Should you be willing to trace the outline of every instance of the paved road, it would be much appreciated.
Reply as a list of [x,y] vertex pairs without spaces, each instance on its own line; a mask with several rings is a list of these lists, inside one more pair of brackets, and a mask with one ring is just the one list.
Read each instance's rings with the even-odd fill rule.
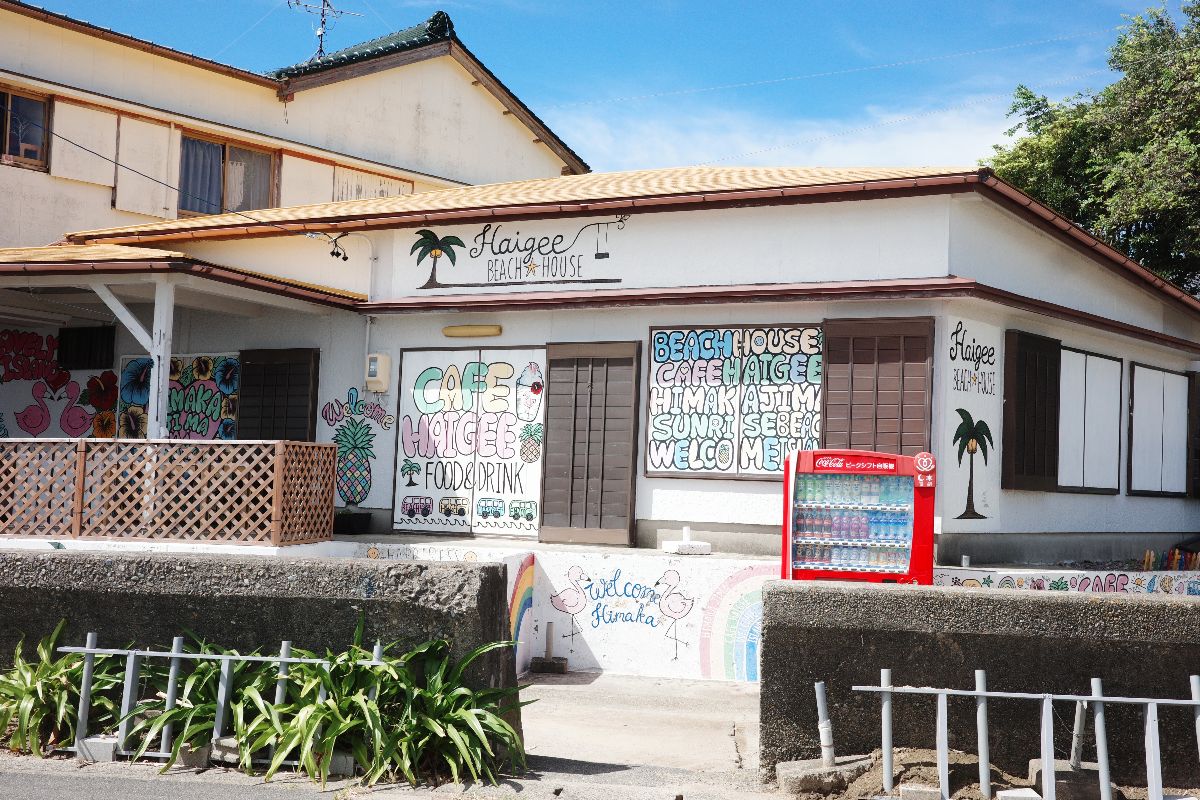
[[161,777],[152,765],[120,763],[79,766],[69,759],[37,759],[0,754],[0,797],[4,800],[228,800],[352,799],[451,795],[470,798],[559,798],[563,800],[672,800],[681,793],[687,800],[766,800],[780,797],[757,783],[757,687],[736,684],[601,676],[578,674],[542,679],[523,694],[523,699],[539,699],[523,711],[531,774],[495,787],[442,787],[436,790],[395,787],[368,790],[344,781],[331,784],[324,790],[297,776],[279,776],[269,784],[234,771],[212,769],[201,772],[175,770]]

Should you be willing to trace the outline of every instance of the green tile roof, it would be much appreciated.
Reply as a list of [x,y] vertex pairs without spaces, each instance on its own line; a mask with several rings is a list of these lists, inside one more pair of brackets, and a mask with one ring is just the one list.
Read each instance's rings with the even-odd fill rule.
[[426,21],[415,26],[345,48],[308,61],[279,69],[266,73],[269,77],[281,80],[322,71],[331,68],[365,61],[381,56],[413,49],[423,46],[452,39],[454,34],[454,27],[449,15],[442,11],[438,11]]

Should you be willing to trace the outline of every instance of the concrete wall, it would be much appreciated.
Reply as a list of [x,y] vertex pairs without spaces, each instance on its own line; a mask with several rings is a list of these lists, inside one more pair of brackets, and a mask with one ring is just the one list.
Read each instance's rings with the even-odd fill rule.
[[[987,670],[989,690],[1087,694],[1091,677],[1103,678],[1106,695],[1188,698],[1188,675],[1200,671],[1200,645],[1193,634],[1200,619],[1200,605],[1190,598],[1157,595],[1129,596],[1066,592],[1002,592],[974,589],[881,586],[811,582],[773,582],[765,589],[761,678],[761,764],[768,777],[780,761],[819,756],[813,682],[827,682],[836,748],[841,754],[866,753],[880,746],[880,721],[878,696],[849,691],[852,685],[878,685],[881,668],[891,668],[894,685],[972,688],[974,669]],[[991,761],[1011,773],[1024,774],[1029,759],[1038,756],[1039,707],[1035,701],[989,701]],[[1164,777],[1168,786],[1193,786],[1200,777],[1196,762],[1195,730],[1190,709],[1160,709]],[[1113,778],[1125,782],[1145,781],[1141,712],[1109,706],[1108,735]],[[896,698],[894,710],[895,746],[934,747],[935,705],[933,697]],[[976,745],[974,702],[950,699],[950,746],[972,753]],[[1064,703],[1055,726],[1056,751],[1062,757],[1069,748],[1073,713]],[[1095,758],[1090,745],[1084,758]]]
[[[97,631],[101,646],[162,645],[189,630],[225,646],[276,652],[281,639],[309,649],[342,648],[350,643],[360,615],[365,616],[367,640],[399,641],[407,647],[432,638],[449,638],[459,656],[484,643],[509,639],[504,568],[498,564],[402,562],[344,558],[288,559],[236,556],[0,551],[0,605],[7,610],[0,624],[0,652],[6,663],[21,634],[33,642],[52,630],[61,618],[69,620],[63,644],[82,644],[86,631]],[[483,658],[473,678],[480,684],[514,685],[513,653],[505,649]]]

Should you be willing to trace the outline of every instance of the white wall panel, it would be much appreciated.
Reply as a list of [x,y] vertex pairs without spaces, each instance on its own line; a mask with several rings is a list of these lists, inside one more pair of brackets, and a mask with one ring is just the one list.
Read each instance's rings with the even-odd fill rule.
[[337,165],[334,169],[333,184],[333,201],[340,201],[397,196],[413,193],[413,184],[407,181],[359,171]]
[[51,146],[50,172],[51,176],[106,186],[114,186],[115,167],[112,162],[117,156],[117,115],[102,111],[56,100],[53,111],[53,130],[60,138],[55,138]]
[[1061,486],[1082,487],[1084,482],[1085,426],[1085,395],[1087,358],[1084,354],[1064,349],[1061,353],[1060,382],[1060,407],[1058,457],[1058,481]]
[[1086,400],[1083,418],[1085,446],[1083,468],[1083,483],[1091,488],[1119,489],[1121,422],[1121,390],[1122,362],[1094,356],[1088,356],[1086,360]]
[[281,160],[280,171],[280,206],[285,207],[328,202],[333,198],[334,167],[330,164],[284,155]]
[[1131,457],[1132,463],[1131,489],[1142,491],[1161,491],[1162,485],[1163,371],[1134,366],[1133,371],[1133,424]]
[[1187,377],[1171,373],[1163,373],[1163,428],[1162,451],[1162,490],[1169,492],[1186,492],[1188,424],[1187,414],[1188,382]]
[[122,169],[117,172],[116,209],[160,217],[172,217],[175,206],[174,196],[168,197],[168,189],[161,183],[167,183],[172,175],[169,166],[172,132],[171,127],[122,116],[120,120],[118,150],[120,163],[132,169]]

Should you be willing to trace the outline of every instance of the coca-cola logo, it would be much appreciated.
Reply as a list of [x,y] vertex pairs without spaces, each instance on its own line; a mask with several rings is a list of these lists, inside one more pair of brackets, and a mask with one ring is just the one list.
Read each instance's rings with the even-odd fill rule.
[[844,459],[839,457],[823,456],[816,459],[814,463],[817,468],[829,469],[842,468],[845,463]]

